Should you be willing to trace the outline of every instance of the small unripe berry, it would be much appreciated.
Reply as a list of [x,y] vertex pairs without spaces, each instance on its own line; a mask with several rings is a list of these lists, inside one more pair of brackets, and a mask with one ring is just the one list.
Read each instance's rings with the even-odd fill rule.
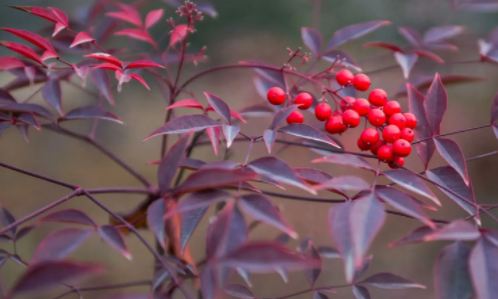
[[369,145],[363,142],[361,138],[360,137],[357,141],[358,148],[363,151],[365,151],[369,149],[370,147]]
[[398,164],[400,166],[404,166],[405,161],[403,157],[396,156],[393,161],[388,164],[390,168],[395,169],[400,168],[395,164]]
[[370,92],[368,100],[374,106],[381,107],[379,106],[384,106],[387,102],[387,93],[382,89],[375,89]]
[[414,132],[412,129],[406,127],[402,129],[401,132],[400,138],[405,140],[409,142],[411,142],[413,141],[415,137]]
[[402,157],[407,157],[411,152],[411,146],[409,142],[403,139],[398,139],[400,140],[396,140],[393,144],[393,150],[395,155]]
[[359,114],[354,110],[346,110],[342,115],[343,123],[348,127],[353,128],[357,127],[360,123],[360,119],[361,121]]
[[396,113],[401,113],[401,107],[398,101],[388,101],[384,106],[383,110],[384,112],[388,117]]
[[315,108],[315,115],[318,120],[323,121],[324,121],[330,118],[332,114],[332,110],[329,104],[325,103],[319,103]]
[[342,98],[345,100],[341,100],[340,105],[342,113],[343,112],[349,109],[352,109],[353,107],[353,105],[356,100],[354,97],[347,96],[347,97]]
[[377,155],[378,149],[382,146],[386,144],[387,143],[383,140],[379,140],[378,142],[370,147],[370,150],[372,154]]
[[399,139],[400,137],[400,130],[397,126],[393,125],[388,125],[383,129],[382,134],[383,139],[388,143],[392,143]]
[[333,134],[340,133],[344,132],[347,128],[343,123],[343,121],[342,116],[338,115],[330,117],[326,122],[325,125],[325,130],[329,133]]
[[368,117],[368,121],[374,126],[378,127],[384,124],[386,120],[386,117],[383,111],[379,109],[371,109],[369,112]]
[[379,132],[374,128],[367,128],[361,133],[360,137],[361,141],[367,145],[372,145],[376,144],[379,140],[380,136]]
[[286,98],[286,94],[285,93],[281,88],[277,87],[272,87],[268,92],[267,94],[267,98],[270,103],[274,105],[280,105],[284,103]]
[[354,77],[354,76],[351,71],[347,70],[348,69],[343,69],[336,74],[336,80],[339,85],[344,86],[348,84],[349,82],[353,81]]
[[294,102],[295,104],[299,105],[298,108],[298,109],[305,110],[309,109],[312,106],[313,102],[313,97],[308,93],[304,92],[299,94],[298,94]]
[[357,74],[352,81],[355,88],[356,89],[360,91],[364,91],[368,90],[371,84],[370,78],[367,75],[363,74]]
[[355,110],[361,116],[367,116],[370,110],[370,104],[366,99],[362,98],[358,98],[353,104],[353,110]]
[[410,113],[403,113],[404,118],[405,116],[406,122],[406,127],[411,129],[415,129],[416,126],[418,122],[416,116],[414,114]]
[[287,116],[286,120],[288,124],[293,124],[302,123],[304,122],[304,118],[301,112],[300,112],[296,110],[292,112]]
[[400,113],[396,113],[390,116],[388,121],[390,125],[394,125],[398,127],[400,129],[402,129],[406,127],[406,118]]
[[383,145],[378,149],[377,154],[378,159],[383,162],[389,162],[393,161],[394,158],[393,149],[391,145]]

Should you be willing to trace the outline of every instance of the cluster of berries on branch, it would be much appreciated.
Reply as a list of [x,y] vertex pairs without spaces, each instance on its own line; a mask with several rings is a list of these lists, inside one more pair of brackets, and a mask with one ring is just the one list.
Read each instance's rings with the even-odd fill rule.
[[[362,132],[357,142],[359,149],[363,151],[370,150],[372,154],[376,155],[380,161],[387,163],[392,168],[404,165],[404,160],[411,152],[411,143],[415,137],[413,129],[417,126],[417,118],[411,113],[403,113],[400,104],[396,101],[388,101],[387,93],[382,89],[374,89],[369,93],[368,100],[364,98],[342,97],[335,95],[341,99],[340,106],[340,111],[333,111],[330,105],[324,102],[319,103],[315,108],[315,117],[321,121],[325,121],[325,130],[332,134],[341,134],[349,128],[354,128],[360,126],[361,118],[365,118],[365,128]],[[339,85],[345,87],[352,86],[359,91],[367,91],[371,86],[370,78],[364,74],[353,75],[349,70],[343,69],[336,74],[336,80]],[[274,105],[282,105],[286,99],[286,93],[280,87],[272,87],[267,94],[267,100]],[[297,95],[294,101],[300,110],[307,110],[313,105],[313,98],[310,93],[304,92]],[[286,119],[288,124],[304,122],[304,115],[298,110],[294,110]],[[372,127],[367,127],[368,123]]]

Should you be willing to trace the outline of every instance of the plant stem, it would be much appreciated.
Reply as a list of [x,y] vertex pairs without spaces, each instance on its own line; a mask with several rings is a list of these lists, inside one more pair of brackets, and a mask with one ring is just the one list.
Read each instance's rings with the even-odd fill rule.
[[494,151],[492,152],[476,156],[466,159],[467,162],[470,161],[476,160],[487,157],[498,154],[498,151]]
[[78,188],[78,186],[72,184],[66,183],[56,179],[51,178],[35,173],[26,170],[13,166],[0,162],[0,167],[2,167],[31,176],[36,178],[56,184],[74,190]]
[[461,133],[471,131],[489,127],[492,124],[485,124],[487,125],[483,125],[466,129],[461,130],[447,133],[443,134],[437,135],[427,138],[413,142],[412,141],[412,145],[415,144],[423,142],[429,140],[433,138],[447,136]]
[[[136,286],[151,285],[153,281],[147,280],[140,280],[142,281],[138,281],[123,283],[115,284],[111,284],[95,286],[91,287],[77,288],[77,291],[82,292],[94,291],[105,290],[121,288],[135,287]],[[52,298],[53,299],[59,299],[69,294],[77,292],[76,291],[76,289],[72,289],[68,291],[57,296]]]

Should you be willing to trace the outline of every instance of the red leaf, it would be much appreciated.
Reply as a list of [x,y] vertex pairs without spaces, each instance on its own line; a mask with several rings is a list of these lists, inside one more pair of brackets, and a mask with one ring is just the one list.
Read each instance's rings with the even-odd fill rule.
[[391,273],[379,273],[375,274],[360,282],[358,284],[377,287],[377,288],[388,289],[399,289],[414,288],[418,288],[425,289],[425,286],[404,278]]
[[293,105],[283,108],[276,113],[269,128],[269,129],[274,130],[275,130],[278,125],[287,118],[287,116],[291,113],[296,109],[298,105]]
[[362,36],[374,31],[379,28],[383,26],[389,25],[392,23],[388,21],[371,21],[369,22],[361,23],[347,26],[340,29],[335,32],[328,44],[326,48],[326,52],[343,44],[351,40],[356,39]]
[[443,42],[445,40],[456,36],[463,32],[464,28],[463,26],[451,25],[448,25],[444,26],[434,27],[426,31],[424,35],[423,42],[426,44],[435,44]]
[[93,229],[81,228],[64,228],[56,231],[46,237],[40,242],[36,248],[30,261],[30,265],[48,261],[60,260],[64,258],[79,247],[94,231]]
[[16,68],[21,68],[25,66],[25,64],[20,60],[14,57],[0,57],[0,70],[8,70]]
[[192,132],[190,131],[181,136],[171,147],[164,156],[163,156],[159,165],[157,176],[158,183],[161,194],[163,195],[169,190],[172,181],[175,176],[178,167],[184,156],[185,151],[188,145]]
[[114,64],[108,63],[104,63],[97,65],[92,68],[93,70],[98,69],[105,69],[115,71],[121,71],[121,68],[118,66]]
[[52,33],[52,37],[54,37],[59,33],[66,28],[67,28],[66,26],[61,23],[56,23],[53,34]]
[[69,47],[72,48],[79,45],[87,43],[92,43],[96,40],[93,38],[87,33],[83,31],[80,31],[75,37],[73,41]]
[[134,61],[126,65],[125,69],[139,68],[154,67],[163,68],[165,67],[161,65],[149,60],[143,59],[144,60],[140,60]]
[[26,103],[12,103],[14,104],[9,104],[2,106],[0,106],[0,111],[22,112],[30,112],[47,118],[51,118],[52,114],[47,109],[42,106],[36,104]]
[[156,10],[150,11],[147,15],[145,21],[145,28],[148,29],[156,24],[162,17],[164,13],[164,10],[162,9],[158,9]]
[[192,192],[200,190],[213,188],[256,179],[258,174],[248,171],[228,169],[223,169],[199,169],[188,177],[176,188],[175,192],[178,196],[183,193]]
[[219,126],[217,127],[210,127],[206,128],[206,132],[209,138],[214,152],[216,156],[218,156],[220,139],[221,135],[221,130]]
[[185,24],[182,24],[175,26],[171,33],[171,37],[170,39],[169,46],[172,46],[185,38],[189,30],[188,27],[189,26]]
[[55,7],[48,7],[57,18],[59,22],[65,26],[67,28],[69,25],[69,21],[67,15],[61,10]]
[[96,227],[95,222],[88,216],[84,213],[78,210],[72,209],[67,209],[52,213],[38,220],[38,222],[51,222],[74,223],[79,224]]
[[273,130],[265,130],[263,134],[263,139],[269,154],[271,151],[275,142],[277,136],[277,132]]
[[185,100],[181,100],[167,107],[166,110],[183,107],[192,108],[203,109],[203,107],[199,102],[194,99],[183,99]]
[[392,181],[398,184],[404,188],[418,194],[423,196],[431,200],[438,205],[441,206],[440,202],[434,194],[425,184],[422,179],[421,179],[414,174],[406,170],[397,169],[395,170],[389,170],[382,173],[384,175]]
[[235,138],[238,134],[240,130],[240,127],[236,125],[232,125],[232,126],[224,124],[223,123],[222,130],[224,135],[227,143],[227,148],[230,148]]
[[444,60],[434,53],[426,50],[422,50],[418,49],[414,51],[416,52],[415,53],[422,57],[424,57],[432,60],[436,62],[441,64],[444,63]]
[[36,52],[30,48],[21,44],[10,42],[0,41],[0,46],[2,46],[15,52],[30,59],[35,61],[43,65],[44,65],[44,63]]
[[313,28],[302,27],[301,31],[302,39],[304,44],[310,49],[312,53],[318,56],[319,53],[321,49],[323,42],[322,36],[321,36],[320,32]]
[[429,234],[424,237],[424,241],[452,240],[459,241],[457,240],[466,241],[474,241],[478,239],[481,235],[477,227],[466,221],[467,220],[459,219],[461,220],[456,220],[440,228]]
[[165,228],[166,223],[165,222],[164,216],[166,212],[165,200],[163,198],[159,198],[150,205],[147,210],[147,222],[149,227],[153,231],[157,241],[159,242],[163,249],[167,249],[166,243],[167,239]]
[[290,124],[285,126],[278,129],[278,132],[283,132],[295,136],[310,140],[312,140],[324,143],[329,144],[335,147],[340,148],[337,144],[326,135],[322,132],[315,128],[309,125],[305,124]]
[[64,115],[65,116],[59,120],[65,120],[88,119],[99,119],[113,121],[123,125],[123,122],[119,118],[119,117],[109,111],[106,110],[100,106],[96,105],[90,105],[92,106],[87,106],[76,108],[70,111]]
[[450,139],[442,138],[434,138],[434,143],[435,141],[436,148],[440,154],[448,163],[452,167],[458,172],[463,179],[466,184],[469,185],[469,180],[465,158],[461,149],[458,144],[454,141]]
[[498,292],[498,284],[495,283],[496,274],[498,273],[498,251],[494,245],[490,241],[485,238],[482,238],[473,246],[468,262],[473,285],[477,296],[476,297],[480,299],[493,299]]
[[29,6],[8,6],[10,7],[41,17],[46,19],[55,23],[60,22],[59,18],[56,16],[52,10],[43,7]]
[[364,190],[370,188],[370,185],[364,180],[359,177],[355,176],[345,175],[347,176],[342,176],[336,177],[317,185],[313,186],[313,190],[335,189],[340,190]]
[[85,55],[84,57],[92,58],[107,62],[115,65],[122,69],[123,67],[123,65],[121,61],[115,57],[109,54],[105,53],[93,53],[91,54]]
[[342,258],[344,263],[345,276],[346,282],[351,282],[355,271],[354,250],[351,236],[352,232],[350,216],[353,205],[353,201],[347,201],[347,202],[334,205],[329,209],[328,218],[328,225],[331,236],[335,243]]
[[183,213],[182,218],[181,216],[180,234],[181,250],[181,254],[183,254],[185,248],[189,240],[195,229],[198,225],[200,221],[201,221],[207,210],[207,208],[202,208],[200,209]]
[[366,48],[374,47],[386,49],[394,52],[398,52],[402,53],[403,51],[400,47],[394,44],[383,42],[370,42],[365,44],[364,43],[363,47]]
[[59,57],[57,53],[50,51],[45,51],[41,57],[41,60],[44,61],[50,59],[54,59]]
[[150,88],[145,81],[140,75],[134,73],[130,73],[131,78],[139,82],[143,85],[149,90],[150,90]]
[[411,71],[417,61],[419,55],[415,54],[404,54],[400,52],[395,52],[394,55],[396,61],[400,66],[403,72],[404,78],[408,80]]
[[118,251],[126,258],[131,261],[132,257],[119,231],[114,227],[109,225],[105,225],[98,228],[99,235],[100,235],[105,242]]
[[231,114],[229,106],[220,98],[214,95],[207,92],[203,92],[206,97],[210,105],[227,123],[231,125]]
[[52,78],[45,83],[45,84],[42,88],[42,95],[45,101],[51,106],[55,109],[56,109],[59,114],[62,115],[64,114],[62,106],[62,99],[60,81],[56,79]]
[[132,6],[121,3],[115,3],[115,5],[122,11],[120,12],[114,12],[106,13],[107,16],[121,20],[125,21],[138,27],[143,27],[143,25],[139,12]]
[[154,47],[158,47],[157,46],[155,42],[149,34],[148,32],[142,29],[123,29],[123,30],[115,32],[114,34],[118,36],[125,36],[142,41],[146,42],[154,46]]
[[216,189],[210,189],[192,193],[191,193],[181,200],[177,206],[173,209],[168,211],[164,217],[165,218],[169,218],[176,214],[181,213],[181,214],[190,212],[205,208],[217,203],[227,201],[232,198],[231,194],[225,191]]
[[115,104],[112,94],[111,90],[110,81],[108,74],[104,69],[95,69],[91,71],[90,76],[91,80],[97,88],[101,94],[105,97],[110,104],[113,105]]
[[445,247],[441,252],[434,266],[434,284],[438,298],[451,298],[458,299],[473,298],[474,293],[470,276],[468,261],[471,250],[468,246],[461,242],[456,242]]
[[13,34],[23,39],[44,50],[47,51],[55,52],[54,48],[53,47],[46,39],[39,35],[35,33],[33,33],[29,31],[17,29],[5,28],[0,28],[0,30],[3,30]]
[[335,154],[327,156],[313,160],[312,159],[312,163],[331,163],[350,166],[361,169],[363,169],[375,172],[376,171],[367,160],[363,158],[356,155],[350,154]]
[[420,46],[421,40],[422,39],[419,32],[416,30],[412,28],[406,27],[400,27],[398,30],[401,35],[413,46],[418,48]]
[[197,132],[206,128],[213,127],[221,126],[222,124],[206,116],[198,114],[193,114],[191,115],[187,115],[181,116],[170,121],[159,128],[144,139],[146,140],[156,136],[167,134],[178,134],[187,132],[193,129]]

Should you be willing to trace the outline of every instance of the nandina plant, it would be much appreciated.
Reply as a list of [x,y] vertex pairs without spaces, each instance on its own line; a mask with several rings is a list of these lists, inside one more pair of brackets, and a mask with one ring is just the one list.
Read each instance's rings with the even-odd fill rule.
[[[244,61],[204,70],[188,78],[180,76],[186,65],[205,60],[205,49],[189,49],[190,36],[201,33],[203,16],[217,16],[213,5],[169,0],[164,2],[177,7],[175,20],[166,16],[164,9],[141,12],[145,0],[127,4],[112,0],[96,0],[82,18],[72,18],[56,7],[10,6],[26,13],[26,18],[42,18],[52,28],[35,33],[18,28],[0,28],[26,42],[0,41],[13,55],[0,57],[0,70],[12,74],[16,78],[0,90],[0,130],[17,129],[27,139],[29,130],[45,130],[78,139],[100,151],[134,176],[143,187],[91,188],[49,177],[1,161],[0,166],[68,189],[67,195],[28,215],[12,215],[5,206],[1,208],[0,240],[15,245],[0,251],[0,267],[8,260],[17,261],[25,270],[14,285],[2,289],[3,297],[10,298],[27,293],[62,289],[59,299],[74,292],[86,298],[85,291],[145,285],[150,290],[137,298],[169,298],[175,295],[193,299],[195,290],[185,283],[192,280],[202,299],[212,299],[228,295],[245,299],[258,297],[258,289],[250,289],[249,273],[279,272],[285,279],[286,271],[304,271],[311,287],[303,292],[282,294],[280,298],[288,298],[309,292],[316,298],[325,298],[337,288],[347,288],[359,299],[369,299],[369,288],[396,289],[426,287],[399,273],[380,272],[369,276],[364,275],[375,255],[370,254],[369,247],[383,225],[387,214],[409,218],[421,225],[402,239],[383,245],[387,248],[425,242],[450,241],[435,261],[421,261],[434,263],[434,282],[437,299],[493,298],[498,297],[498,231],[482,226],[481,216],[497,221],[490,211],[498,206],[479,204],[467,170],[467,163],[495,155],[498,151],[467,158],[451,135],[474,130],[492,130],[498,135],[498,96],[490,100],[491,117],[476,126],[452,132],[442,132],[440,126],[449,104],[444,84],[478,81],[483,78],[454,74],[441,75],[411,72],[418,59],[450,64],[438,56],[437,51],[457,50],[450,40],[463,32],[463,26],[447,25],[431,28],[422,35],[413,28],[400,27],[399,32],[409,44],[401,46],[386,42],[368,42],[364,47],[380,47],[393,58],[407,82],[398,94],[388,95],[381,85],[374,85],[353,58],[338,49],[342,44],[392,24],[383,20],[370,21],[337,29],[326,45],[317,29],[302,28],[302,41],[311,53],[288,49],[290,55],[281,67],[258,61]],[[162,138],[161,154],[151,167],[157,167],[157,180],[151,182],[104,146],[95,136],[101,121],[122,122],[112,111],[114,100],[132,79],[150,90],[147,78],[155,79],[152,88],[162,89],[166,102],[164,124],[143,139]],[[130,260],[132,256],[125,239],[136,237],[155,259],[149,279],[112,285],[80,286],[80,279],[101,273],[103,266],[88,261],[77,261],[67,257],[92,234],[97,234],[114,250]],[[191,85],[212,73],[235,68],[256,72],[254,83],[261,96],[260,103],[235,112],[224,100],[207,90],[201,95],[190,92]],[[301,238],[282,212],[272,203],[271,196],[307,202],[320,202],[328,207],[328,230],[336,248],[314,245],[312,238]],[[334,176],[312,167],[296,167],[273,152],[274,144],[305,148],[321,155],[310,162],[347,165],[370,173],[370,180],[350,175]],[[18,256],[15,243],[47,222],[71,223],[74,227],[56,229],[39,243],[31,257]],[[96,198],[103,193],[141,193],[147,198],[131,214],[117,214]],[[195,261],[189,251],[188,240],[213,204],[217,215],[207,228],[205,256]],[[315,285],[325,258],[342,259],[346,284]],[[79,83],[88,94],[95,96],[95,104],[65,111],[61,85],[73,86]],[[440,211],[445,209],[431,188],[437,188],[468,214],[466,218],[442,220],[429,218],[425,210]],[[83,196],[110,215],[110,223],[97,223],[83,210],[57,208],[59,204]],[[497,30],[489,38],[478,40],[480,59],[464,63],[498,63]],[[275,240],[247,241],[248,234],[258,225],[270,225],[282,232]],[[479,10],[498,10],[498,4],[473,1],[460,2],[450,1],[452,11]],[[244,133],[242,123],[258,122],[258,117],[269,117],[271,125],[257,136]],[[130,41],[147,44],[151,52],[132,53],[129,47],[110,48],[106,46],[111,38],[124,45]],[[199,146],[211,146],[219,160],[208,162],[190,157]],[[235,143],[247,143],[247,152],[243,161],[229,161],[228,149]],[[93,122],[92,131],[82,135],[67,128],[66,124],[78,120]],[[300,188],[310,196],[298,196],[286,191],[279,193],[265,190],[265,186]],[[356,148],[345,148],[340,141],[343,134],[351,134],[358,140]],[[33,94],[25,99],[15,99],[10,92],[35,86]],[[404,167],[405,157],[418,155],[419,165],[416,171]],[[257,144],[264,144],[269,155],[254,158],[250,152]],[[447,164],[436,168],[430,163],[436,151]],[[153,232],[157,244],[150,244],[142,235],[146,228]],[[40,105],[28,102],[39,92],[48,105]],[[163,26],[164,36],[152,36],[149,30],[154,26]],[[297,250],[287,246],[289,238],[299,239]],[[236,274],[246,280],[246,285],[231,283]],[[378,184],[379,176],[391,181],[386,185]],[[369,74],[395,69],[390,65]],[[178,110],[191,111],[188,115],[176,116]],[[170,40],[166,48],[160,43],[167,36]],[[407,101],[409,109],[403,110],[399,104]],[[426,297],[421,290],[412,290],[420,297]],[[248,224],[245,215],[255,220]],[[315,13],[321,1],[315,1]]]

